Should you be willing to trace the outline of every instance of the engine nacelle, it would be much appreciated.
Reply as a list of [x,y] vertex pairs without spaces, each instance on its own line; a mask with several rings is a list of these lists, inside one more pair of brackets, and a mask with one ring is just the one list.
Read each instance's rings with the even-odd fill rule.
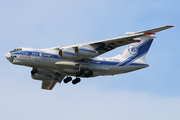
[[86,48],[80,47],[75,47],[74,50],[76,55],[84,57],[95,57],[99,54],[98,51]]
[[55,76],[51,75],[42,74],[36,73],[35,74],[31,74],[31,76],[33,79],[40,80],[55,80]]
[[[59,50],[58,54],[59,58],[65,59],[76,60],[81,60],[82,58],[81,57],[76,55],[74,52],[74,50],[72,50],[66,49],[68,50],[64,49],[63,50]],[[73,48],[72,47],[72,49],[73,49]]]
[[33,68],[31,72],[33,74],[37,73],[42,74],[55,74],[56,72],[49,70],[38,68]]

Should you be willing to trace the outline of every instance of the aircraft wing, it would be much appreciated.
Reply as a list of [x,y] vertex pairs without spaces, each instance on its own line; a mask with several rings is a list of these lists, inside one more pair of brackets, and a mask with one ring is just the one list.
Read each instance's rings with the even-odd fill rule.
[[52,80],[42,80],[42,84],[41,89],[52,90],[54,86],[55,86],[57,82],[61,83],[62,79],[63,81],[64,76],[60,77],[56,78],[58,79]]
[[109,39],[99,41],[87,43],[75,45],[61,47],[59,48],[63,50],[64,49],[74,48],[73,49],[78,47],[85,48],[85,49],[88,48],[91,50],[95,50],[99,52],[98,53],[96,56],[92,56],[95,57],[111,50],[116,49],[114,48],[119,47],[125,45],[130,44],[137,41],[134,40],[134,38],[141,37],[146,35],[148,34],[142,33],[138,33],[140,34],[126,36],[120,37]]
[[[92,57],[90,58],[96,57],[100,55],[116,48],[122,46],[136,42],[135,38],[146,36],[151,34],[155,34],[155,33],[172,27],[174,26],[162,26],[164,27],[160,27],[137,32],[129,32],[125,34],[128,36],[125,36],[109,39],[98,41],[87,43],[74,45],[68,46],[52,48],[55,49],[59,49],[61,51],[61,55],[59,56],[63,56],[63,51],[68,51],[72,52],[69,54],[74,55],[72,54],[77,55],[82,57],[79,58],[83,58]],[[64,53],[68,53],[66,52],[64,52]],[[78,57],[77,58],[78,60]]]
[[56,80],[46,80],[42,81],[42,87],[40,88],[48,90],[52,90],[55,85],[57,82]]
[[47,69],[37,68],[33,68],[31,72],[31,76],[33,79],[42,81],[41,89],[52,90],[55,85],[57,82],[61,83],[65,76],[65,75],[56,71],[51,70]]

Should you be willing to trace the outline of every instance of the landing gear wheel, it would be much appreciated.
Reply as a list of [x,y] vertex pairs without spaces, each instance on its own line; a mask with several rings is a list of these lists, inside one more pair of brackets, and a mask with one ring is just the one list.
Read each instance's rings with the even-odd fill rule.
[[68,77],[64,79],[64,83],[67,83],[71,81],[72,79],[72,77]]
[[76,76],[80,76],[84,74],[86,72],[83,70],[79,70],[81,71],[76,72]]
[[93,75],[93,72],[91,71],[88,72],[84,74],[86,75],[83,76],[88,77],[89,77]]
[[79,78],[77,78],[72,81],[72,82],[74,85],[80,82],[82,80]]
[[38,69],[34,68],[33,68],[31,72],[32,75],[33,73],[33,75],[38,72]]
[[31,74],[33,74],[34,76],[35,73],[32,69]]

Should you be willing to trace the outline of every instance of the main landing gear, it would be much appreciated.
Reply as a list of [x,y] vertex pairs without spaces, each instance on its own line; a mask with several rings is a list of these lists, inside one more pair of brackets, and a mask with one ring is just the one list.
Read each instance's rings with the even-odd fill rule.
[[[86,72],[83,70],[79,70],[81,71],[76,72],[76,78],[72,81],[72,85],[73,83],[74,85],[80,82],[82,80],[78,77],[84,75],[84,77],[89,77],[93,75],[93,72],[91,71]],[[72,79],[72,77],[67,77],[64,79],[64,83],[67,83],[71,81]]]
[[93,72],[91,71],[89,71],[83,75],[86,77],[89,77],[93,75]]
[[71,81],[72,79],[72,77],[68,77],[64,79],[64,83],[67,83]]
[[86,72],[83,70],[79,70],[81,71],[76,72],[76,76],[80,76],[84,74]]
[[72,81],[72,82],[74,85],[80,82],[82,80],[79,78],[77,78]]
[[[73,84],[75,85],[76,84],[80,82],[82,80],[79,78],[77,78],[73,80],[72,83]],[[67,83],[71,81],[72,79],[72,77],[68,77],[64,79],[64,83]]]

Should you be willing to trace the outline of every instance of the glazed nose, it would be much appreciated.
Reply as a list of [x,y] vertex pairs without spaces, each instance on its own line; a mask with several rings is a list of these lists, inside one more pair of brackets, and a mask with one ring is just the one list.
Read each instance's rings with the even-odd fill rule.
[[14,57],[10,55],[12,54],[8,53],[5,55],[5,56],[9,62],[13,63]]
[[8,52],[5,56],[7,59],[11,57],[11,54],[9,53]]

